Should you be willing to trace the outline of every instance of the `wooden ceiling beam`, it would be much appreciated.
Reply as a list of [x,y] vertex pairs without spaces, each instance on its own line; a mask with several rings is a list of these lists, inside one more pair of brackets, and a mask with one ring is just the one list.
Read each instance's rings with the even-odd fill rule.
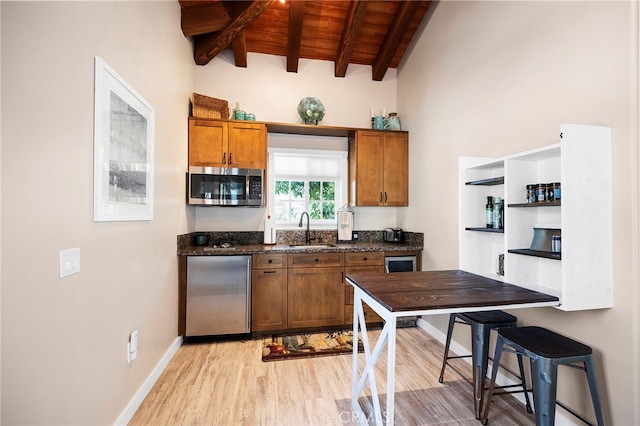
[[402,1],[395,15],[391,26],[386,36],[383,44],[374,62],[372,72],[372,77],[374,81],[381,81],[383,78],[404,36],[409,28],[409,26],[420,6],[420,1]]
[[229,24],[231,18],[228,13],[222,2],[210,3],[182,8],[181,13],[181,26],[183,34],[187,37],[215,32],[219,31]]
[[298,67],[302,34],[302,30],[304,18],[305,5],[305,1],[301,0],[289,2],[289,16],[288,29],[287,52],[287,72],[297,73]]
[[[241,31],[231,42],[236,67],[247,67],[247,49],[246,44],[245,31]],[[237,1],[232,3],[232,9],[234,18],[239,16],[245,11],[247,6],[246,2],[241,2]]]
[[345,77],[348,66],[349,65],[356,39],[359,33],[363,18],[366,12],[368,0],[355,1],[350,3],[343,30],[335,61],[335,77]]
[[197,65],[205,65],[218,54],[229,45],[229,43],[241,33],[248,25],[268,8],[275,0],[255,0],[237,17],[230,22],[228,26],[218,33],[208,34],[202,36],[195,39],[194,58]]

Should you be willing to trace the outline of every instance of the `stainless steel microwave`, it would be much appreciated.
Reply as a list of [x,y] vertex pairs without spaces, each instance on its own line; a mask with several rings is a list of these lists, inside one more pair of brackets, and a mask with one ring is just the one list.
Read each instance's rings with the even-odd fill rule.
[[227,168],[211,167],[189,167],[187,188],[188,204],[192,205],[213,206],[241,206],[264,207],[264,170],[260,169]]

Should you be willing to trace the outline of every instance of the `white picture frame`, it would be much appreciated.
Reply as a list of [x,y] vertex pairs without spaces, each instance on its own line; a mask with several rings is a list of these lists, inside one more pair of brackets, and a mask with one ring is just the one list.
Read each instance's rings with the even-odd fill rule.
[[142,97],[100,57],[95,57],[94,142],[94,221],[141,221],[153,219],[154,183],[154,145],[155,111],[147,101]]

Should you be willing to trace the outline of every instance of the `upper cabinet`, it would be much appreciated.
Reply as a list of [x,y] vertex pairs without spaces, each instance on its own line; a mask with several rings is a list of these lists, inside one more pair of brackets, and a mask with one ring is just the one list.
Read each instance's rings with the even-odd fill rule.
[[408,133],[400,131],[390,131],[356,130],[349,140],[349,205],[354,206],[408,206]]
[[[460,249],[459,260],[461,269],[560,297],[561,304],[558,308],[566,311],[607,308],[612,306],[612,242],[611,129],[607,127],[572,125],[562,125],[560,143],[496,160],[492,159],[464,157],[460,159]],[[504,200],[503,217],[504,229],[487,227],[486,213],[487,197],[498,197]],[[547,194],[529,199],[527,195],[527,185],[555,183],[561,189],[553,196]],[[552,236],[560,236],[561,252],[552,251]]]
[[227,167],[240,168],[266,169],[267,148],[266,125],[261,123],[193,118],[189,118],[189,166]]

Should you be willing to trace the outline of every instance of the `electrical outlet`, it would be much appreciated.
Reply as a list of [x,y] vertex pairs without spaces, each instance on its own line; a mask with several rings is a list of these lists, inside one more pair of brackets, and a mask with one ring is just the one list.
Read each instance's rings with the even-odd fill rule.
[[352,231],[352,240],[354,241],[358,241],[358,240],[359,234],[358,236],[358,231]]
[[81,268],[81,263],[80,248],[72,248],[74,249],[61,250],[59,253],[60,271],[60,278],[62,278],[80,272]]

